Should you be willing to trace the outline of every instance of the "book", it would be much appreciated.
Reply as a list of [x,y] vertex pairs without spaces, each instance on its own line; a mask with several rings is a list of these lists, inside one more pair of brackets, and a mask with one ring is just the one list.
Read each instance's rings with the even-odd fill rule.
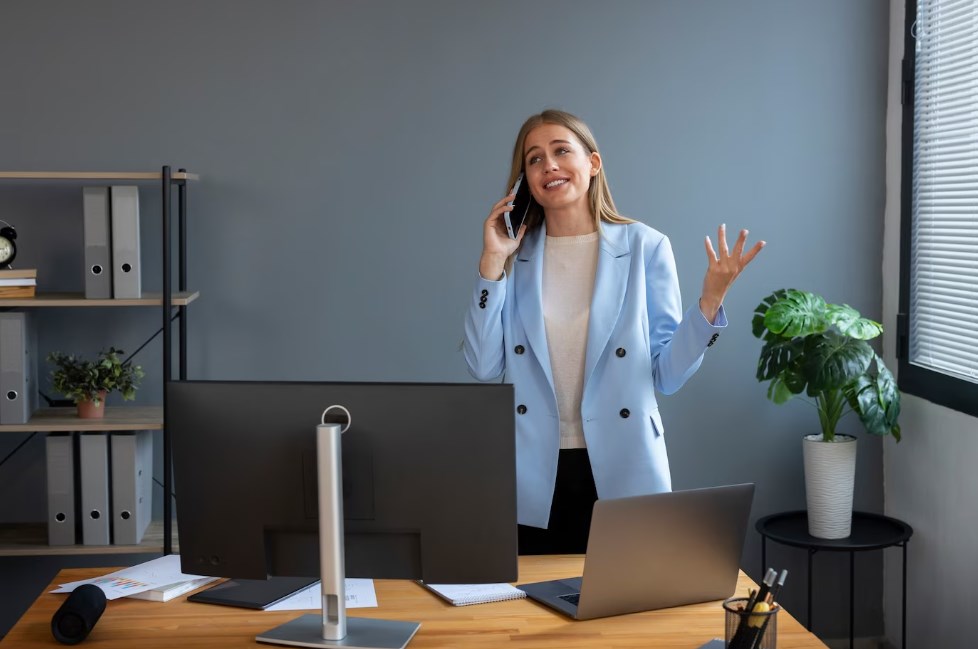
[[471,584],[430,584],[419,581],[418,583],[455,606],[460,606],[503,601],[525,598],[527,593],[507,583]]
[[0,286],[36,286],[36,279],[30,278],[6,278],[0,277]]
[[5,279],[36,279],[37,273],[37,269],[0,269],[0,278]]
[[199,577],[192,579],[178,582],[158,587],[128,596],[128,598],[162,602],[165,602],[184,594],[197,589],[220,578],[217,577]]
[[0,285],[0,298],[20,298],[35,297],[36,291],[36,286],[4,286]]

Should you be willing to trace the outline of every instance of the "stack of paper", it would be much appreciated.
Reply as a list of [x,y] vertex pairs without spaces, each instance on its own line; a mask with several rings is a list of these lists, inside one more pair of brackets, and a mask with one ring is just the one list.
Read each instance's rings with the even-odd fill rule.
[[[95,578],[63,584],[51,593],[69,593],[82,584],[92,583],[101,588],[109,600],[123,597],[164,602],[199,588],[217,579],[182,573],[179,555],[167,555],[151,561]],[[345,579],[346,608],[377,607],[377,601],[373,579]],[[320,581],[317,582],[265,610],[306,610],[321,609],[322,603]]]
[[[167,601],[178,595],[201,586],[216,578],[182,573],[179,555],[167,555],[148,562],[107,574],[100,577],[63,584],[52,592],[57,593],[71,592],[80,585],[90,583],[100,587],[105,593],[106,599],[110,600],[140,595],[139,599],[148,599],[156,601]],[[185,585],[189,583],[196,583],[192,588]],[[181,593],[174,592],[185,587]]]
[[184,594],[188,593],[219,579],[216,577],[197,577],[187,580],[183,580],[149,590],[134,594],[128,596],[129,598],[165,602]]

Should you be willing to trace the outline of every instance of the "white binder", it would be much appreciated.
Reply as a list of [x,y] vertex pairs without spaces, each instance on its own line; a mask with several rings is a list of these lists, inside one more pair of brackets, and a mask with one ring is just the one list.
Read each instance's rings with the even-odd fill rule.
[[113,289],[112,282],[109,187],[84,187],[83,192],[84,229],[85,297],[89,299],[111,298]]
[[32,314],[28,312],[0,312],[0,424],[26,424],[38,405],[37,379],[36,336]]
[[140,240],[138,187],[132,186],[112,186],[110,191],[111,201],[111,242],[113,298],[141,298]]
[[135,431],[127,432],[111,433],[111,478],[113,543],[119,545],[134,545],[140,543],[149,524],[152,514],[152,431]]
[[48,507],[47,524],[49,545],[76,545],[76,528],[77,522],[75,504],[74,433],[49,433],[46,438],[47,502]]
[[82,520],[82,539],[84,545],[108,545],[110,541],[109,468],[108,435],[103,432],[86,432],[79,435],[79,456],[80,490],[81,494],[79,515]]

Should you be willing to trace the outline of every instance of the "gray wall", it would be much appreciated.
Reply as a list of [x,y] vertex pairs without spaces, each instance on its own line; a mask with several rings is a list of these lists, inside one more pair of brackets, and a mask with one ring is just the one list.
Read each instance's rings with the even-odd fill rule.
[[[802,402],[776,408],[753,377],[759,345],[749,332],[752,309],[770,291],[787,285],[818,291],[880,319],[888,2],[812,1],[533,2],[387,1],[171,1],[164,11],[146,3],[7,1],[0,10],[0,169],[130,170],[173,164],[203,176],[190,190],[189,281],[203,296],[190,310],[190,378],[470,381],[458,349],[463,314],[477,270],[482,220],[504,189],[514,134],[526,115],[552,105],[583,116],[597,135],[618,208],[671,236],[687,304],[697,299],[705,267],[702,240],[722,222],[768,240],[768,247],[727,296],[731,325],[684,391],[661,400],[676,488],[743,481],[758,483],[753,517],[805,506],[799,437],[818,428],[814,411]],[[18,226],[22,265],[36,265],[44,290],[81,290],[81,223],[77,188],[33,184],[0,190],[0,216]],[[109,312],[51,311],[41,314],[41,350],[93,351],[111,343],[131,351],[159,326],[159,313],[122,309]],[[0,522],[43,518],[43,444],[35,438],[0,468],[0,492],[24,494],[0,502]],[[830,636],[846,635],[845,603],[833,596],[846,585],[841,558],[819,556],[817,631]],[[861,436],[856,507],[882,511],[881,440]],[[881,633],[881,560],[860,556],[860,636]],[[159,288],[158,190],[149,184],[142,190],[144,287]],[[803,618],[805,586],[803,552],[774,548],[768,562],[793,570],[784,601]],[[138,359],[151,372],[138,399],[146,404],[160,401],[159,344],[154,342]],[[743,565],[755,579],[760,575],[758,538],[751,531]],[[13,434],[0,437],[0,459],[23,438]]]

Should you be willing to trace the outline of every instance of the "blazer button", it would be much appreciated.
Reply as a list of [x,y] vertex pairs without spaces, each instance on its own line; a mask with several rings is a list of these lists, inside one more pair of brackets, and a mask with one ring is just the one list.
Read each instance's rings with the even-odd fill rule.
[[620,410],[620,414],[619,412],[621,418],[628,418],[630,415],[630,411],[626,408]]
[[519,355],[523,354],[525,352],[525,348],[521,345],[517,345],[514,349],[515,353]]
[[488,296],[489,293],[488,290],[484,289],[480,292],[483,297]]
[[484,309],[486,308],[486,304],[484,303],[480,303],[479,307],[482,309]]
[[625,356],[626,355],[626,351],[624,348],[620,347],[615,352],[617,357],[621,358]]
[[521,404],[517,407],[517,413],[521,415],[526,413],[527,412],[527,408],[525,405]]

